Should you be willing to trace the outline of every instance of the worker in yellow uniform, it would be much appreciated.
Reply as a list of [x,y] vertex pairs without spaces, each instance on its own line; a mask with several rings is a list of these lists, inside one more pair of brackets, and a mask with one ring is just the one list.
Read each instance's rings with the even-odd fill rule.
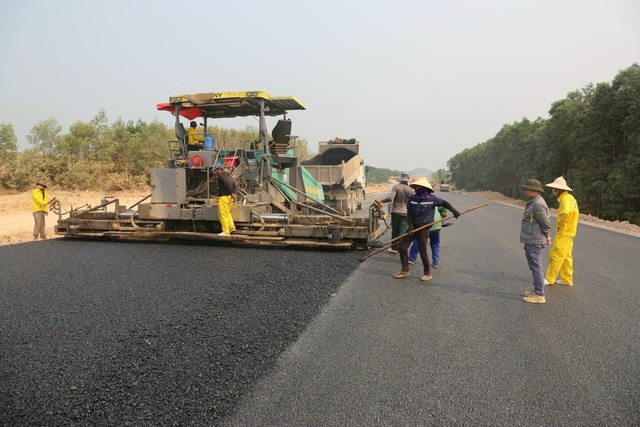
[[194,121],[191,121],[190,126],[188,130],[188,135],[187,148],[191,151],[200,150],[204,148],[203,141],[204,143],[204,136],[199,134],[196,129],[198,124]]
[[[573,286],[573,260],[572,255],[573,245],[573,241],[577,231],[577,227],[579,219],[579,211],[577,203],[573,195],[569,193],[572,189],[567,184],[563,177],[559,177],[552,183],[546,184],[546,186],[552,188],[558,198],[559,206],[557,213],[556,230],[557,230],[549,256],[549,265],[546,272],[545,283],[547,285],[560,284],[568,286]],[[556,281],[559,272],[560,274],[560,280]]]
[[234,181],[230,174],[226,172],[221,164],[216,163],[213,169],[214,173],[217,177],[218,181],[218,200],[219,220],[221,225],[222,231],[218,236],[229,236],[235,229],[235,225],[231,213],[231,208],[236,196],[236,186]]
[[36,184],[36,188],[32,191],[33,213],[34,221],[35,223],[33,233],[33,240],[42,239],[46,239],[45,226],[45,216],[48,215],[48,205],[49,201],[46,182],[42,179],[39,179]]

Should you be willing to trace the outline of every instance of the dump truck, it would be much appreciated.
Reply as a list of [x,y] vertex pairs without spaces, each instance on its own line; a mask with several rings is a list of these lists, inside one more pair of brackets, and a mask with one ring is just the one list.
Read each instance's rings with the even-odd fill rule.
[[[130,207],[122,206],[118,199],[104,199],[95,207],[85,206],[64,212],[58,204],[56,233],[70,239],[94,239],[124,241],[189,242],[205,244],[341,249],[365,248],[377,242],[380,233],[378,209],[371,205],[367,216],[348,216],[326,204],[323,186],[302,166],[301,161],[294,153],[295,139],[292,135],[292,120],[286,116],[290,110],[306,110],[305,105],[294,96],[274,96],[262,91],[212,92],[171,96],[168,102],[157,104],[156,109],[174,114],[176,139],[169,142],[167,168],[152,170],[150,174],[151,191],[149,195]],[[208,132],[209,120],[252,116],[258,119],[258,133],[254,139],[231,146]],[[231,235],[219,235],[221,228],[217,193],[218,181],[212,170],[217,163],[223,164],[235,180],[238,194],[230,212],[237,228]],[[192,120],[203,119],[203,148],[191,146],[181,118]],[[267,125],[267,117],[280,117],[269,134]]]
[[450,186],[445,180],[441,180],[439,186],[439,191],[442,192],[449,192],[450,190]]
[[323,187],[325,204],[345,214],[352,214],[357,209],[361,209],[365,200],[365,178],[364,163],[359,154],[359,141],[352,139],[335,138],[329,141],[320,142],[318,154],[309,159],[302,162],[305,168]]

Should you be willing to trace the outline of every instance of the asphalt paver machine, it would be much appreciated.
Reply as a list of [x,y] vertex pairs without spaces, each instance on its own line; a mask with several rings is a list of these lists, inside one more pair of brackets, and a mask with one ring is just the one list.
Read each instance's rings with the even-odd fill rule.
[[[291,134],[292,122],[287,116],[288,111],[307,109],[296,97],[276,97],[261,91],[242,92],[217,92],[172,96],[167,103],[157,104],[158,110],[171,112],[175,117],[175,132],[177,140],[170,142],[170,156],[165,169],[155,169],[150,172],[151,194],[131,207],[121,206],[118,199],[103,199],[98,206],[72,209],[64,215],[60,212],[55,232],[67,238],[93,238],[132,241],[184,241],[196,243],[219,243],[243,245],[342,249],[363,248],[376,243],[380,233],[378,224],[379,212],[372,206],[367,215],[357,217],[343,214],[325,205],[323,188],[303,166],[294,153],[295,138]],[[256,117],[259,123],[258,134],[254,140],[229,148],[208,132],[209,120],[233,117]],[[229,236],[218,236],[221,229],[218,217],[217,178],[212,169],[216,163],[223,164],[235,180],[239,192],[231,212],[237,230]],[[191,120],[202,118],[204,127],[202,148],[190,149],[187,133],[179,117]],[[279,117],[271,132],[267,129],[267,117]]]

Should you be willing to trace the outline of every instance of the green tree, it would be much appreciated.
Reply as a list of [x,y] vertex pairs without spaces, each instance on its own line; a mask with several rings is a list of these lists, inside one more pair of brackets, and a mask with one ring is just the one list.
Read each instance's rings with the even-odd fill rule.
[[487,157],[486,152],[489,145],[489,141],[484,142],[468,149],[463,150],[462,152],[457,154],[448,161],[447,165],[451,175],[451,181],[459,188],[463,188],[469,191],[488,190],[493,188],[489,183],[489,176],[491,175],[490,162],[485,166]]
[[17,153],[17,140],[12,123],[0,123],[0,188],[15,188],[16,170],[17,157],[20,153]]
[[222,128],[215,126],[209,126],[207,131],[214,136],[216,147],[224,151],[234,151],[238,149],[249,149],[252,143],[259,140],[257,127],[249,125],[242,130],[227,128]]
[[306,160],[313,156],[313,153],[310,151],[307,140],[304,138],[297,138],[295,144],[294,155],[302,160]]
[[443,181],[445,181],[445,182],[449,180],[449,175],[445,169],[439,169],[431,175],[431,177],[436,185]]
[[57,154],[58,145],[62,137],[61,134],[63,130],[62,126],[58,122],[55,118],[51,118],[37,124],[32,128],[31,132],[27,137],[28,142],[30,143],[34,152],[41,154],[52,155]]
[[5,152],[17,151],[17,138],[14,131],[13,125],[10,123],[0,123],[0,153]]
[[605,219],[628,220],[640,224],[640,180],[638,172],[640,168],[640,66],[636,64],[618,73],[611,83],[590,84],[583,88],[569,93],[566,98],[552,103],[548,119],[538,119],[533,122],[527,119],[504,126],[493,138],[455,155],[447,162],[456,186],[472,191],[482,189],[499,191],[512,197],[520,194],[520,185],[526,178],[534,177],[546,183],[563,175],[573,188],[583,213],[589,213]]
[[380,184],[387,183],[391,177],[399,177],[403,172],[401,171],[382,168],[378,168],[373,166],[365,166],[366,182],[370,184]]
[[[120,162],[117,166],[126,170],[134,176],[142,176],[146,177],[151,169],[163,167],[166,161],[169,157],[168,138],[169,131],[164,125],[158,122],[146,123],[140,121],[133,131],[129,131],[126,137],[121,139],[122,142],[119,147],[119,156]],[[109,140],[117,140],[111,133]]]
[[588,150],[591,158],[600,157],[588,165],[595,169],[595,179],[592,186],[598,185],[597,191],[589,191],[590,195],[597,194],[596,207],[599,216],[617,220],[637,220],[640,204],[638,180],[638,140],[640,132],[640,67],[635,65],[620,72],[610,84],[600,84],[596,86],[584,126],[590,136]]
[[65,156],[71,156],[85,159],[89,158],[94,148],[95,142],[97,138],[97,133],[95,127],[90,123],[80,121],[76,121],[69,129],[69,133],[65,134],[58,142],[56,149],[56,153]]

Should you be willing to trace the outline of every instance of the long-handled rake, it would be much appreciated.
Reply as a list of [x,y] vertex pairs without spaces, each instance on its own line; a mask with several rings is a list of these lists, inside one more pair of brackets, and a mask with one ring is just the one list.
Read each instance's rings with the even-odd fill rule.
[[[393,239],[379,249],[371,253],[360,259],[360,262],[362,262],[369,258],[382,252],[391,247],[393,243],[397,241],[410,234],[409,231]],[[437,221],[421,226],[412,230],[411,233],[415,233],[415,232],[432,226],[438,223],[455,218],[451,215]],[[488,205],[488,202],[471,208],[459,213],[462,215],[477,209],[484,207]]]

